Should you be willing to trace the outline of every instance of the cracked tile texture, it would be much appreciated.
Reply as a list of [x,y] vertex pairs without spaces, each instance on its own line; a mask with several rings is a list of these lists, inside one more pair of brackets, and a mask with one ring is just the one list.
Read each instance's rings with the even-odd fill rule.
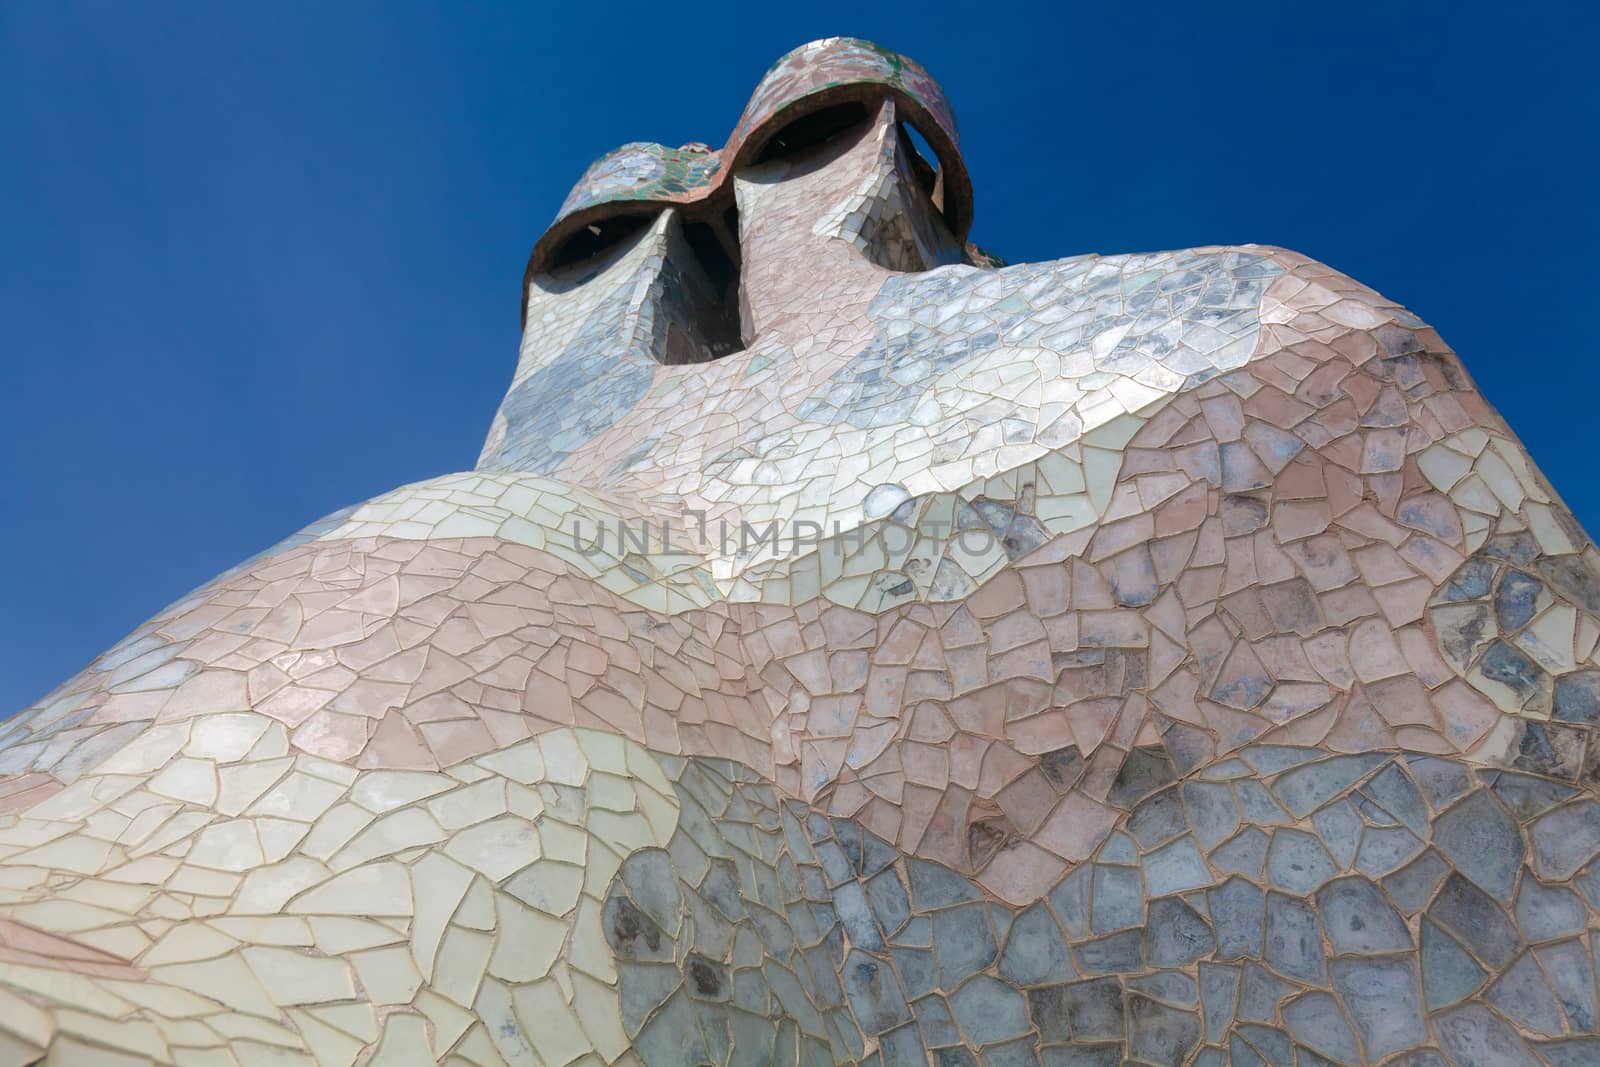
[[0,1065],[796,1065],[1105,1067],[1575,1067],[1600,1063],[1600,555],[1434,329],[1374,292],[1297,253],[1252,245],[1007,265],[966,241],[972,203],[951,108],[920,66],[868,43],[835,39],[798,48],[767,73],[726,147],[629,145],[592,166],[536,248],[527,279],[520,358],[475,470],[422,481],[328,516],[175,603],[0,729]]

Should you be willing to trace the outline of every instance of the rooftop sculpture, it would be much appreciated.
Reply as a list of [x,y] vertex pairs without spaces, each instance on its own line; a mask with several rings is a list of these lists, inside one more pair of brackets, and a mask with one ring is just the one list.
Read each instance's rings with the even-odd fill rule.
[[173,605],[0,730],[0,1064],[396,1064],[1349,1065],[1573,1067],[1600,1062],[1595,972],[1599,946],[1600,556],[1434,329],[1376,293],[1297,253],[1253,245],[1006,265],[967,242],[974,202],[949,104],[919,65],[866,42],[834,38],[798,48],[767,72],[724,149],[630,144],[592,165],[535,247],[524,285],[521,358],[476,470],[418,483],[327,517]]

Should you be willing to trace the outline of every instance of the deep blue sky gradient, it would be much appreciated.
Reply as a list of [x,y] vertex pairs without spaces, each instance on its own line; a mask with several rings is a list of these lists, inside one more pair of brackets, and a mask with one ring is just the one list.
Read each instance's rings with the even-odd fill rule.
[[529,248],[587,162],[625,140],[722,142],[765,66],[798,42],[838,33],[869,37],[921,60],[953,97],[977,194],[975,240],[1013,261],[1230,242],[1283,244],[1323,260],[1401,301],[1442,330],[1589,529],[1600,529],[1600,489],[1592,475],[1599,371],[1593,334],[1600,109],[1593,8],[1425,3],[842,4],[642,5],[111,3],[20,0],[0,5],[0,474],[0,715],[29,703],[177,596],[322,514],[404,483],[470,466],[516,360],[518,283]]

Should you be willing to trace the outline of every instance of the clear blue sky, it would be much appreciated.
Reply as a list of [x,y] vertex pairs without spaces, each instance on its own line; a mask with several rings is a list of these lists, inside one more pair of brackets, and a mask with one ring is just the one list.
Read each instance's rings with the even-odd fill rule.
[[92,3],[16,0],[0,5],[0,465],[0,714],[26,705],[178,595],[324,513],[406,482],[470,466],[515,362],[518,284],[529,247],[589,160],[625,140],[722,142],[766,65],[803,40],[839,34],[869,37],[921,60],[953,97],[978,198],[974,239],[1013,261],[1239,242],[1287,245],[1334,265],[1408,305],[1443,332],[1590,530],[1600,529],[1600,491],[1591,474],[1599,376],[1594,335],[1599,107],[1593,7],[1406,3],[848,4],[638,5],[259,3]]

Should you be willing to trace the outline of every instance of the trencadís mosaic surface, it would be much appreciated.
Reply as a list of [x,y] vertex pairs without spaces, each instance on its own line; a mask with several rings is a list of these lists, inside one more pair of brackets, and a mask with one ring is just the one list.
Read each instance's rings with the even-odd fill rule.
[[1257,245],[1007,265],[967,243],[972,204],[952,109],[920,66],[863,41],[831,40],[801,47],[770,70],[725,148],[630,145],[592,167],[536,248],[526,278],[521,356],[476,470],[417,483],[327,517],[166,609],[36,705],[0,725],[0,1065],[814,1065],[1050,1067],[1576,1067],[1600,1063],[1600,556],[1436,332],[1376,293],[1299,254]]

